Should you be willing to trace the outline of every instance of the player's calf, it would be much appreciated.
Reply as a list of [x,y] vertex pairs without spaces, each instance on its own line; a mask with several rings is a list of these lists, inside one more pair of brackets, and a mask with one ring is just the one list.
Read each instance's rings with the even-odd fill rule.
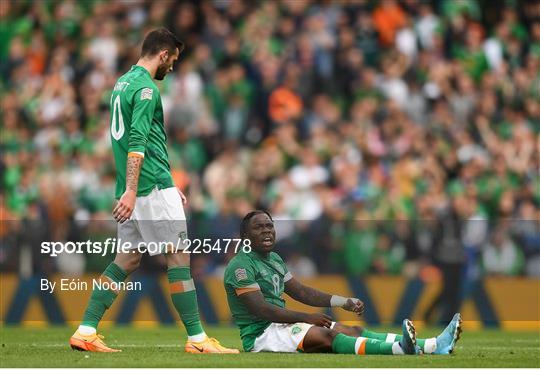
[[337,330],[353,331],[349,328],[338,327],[338,330],[319,327],[314,326],[310,328],[302,342],[302,350],[306,352],[330,352],[342,354],[375,355],[391,355],[416,354],[415,337],[414,327],[407,319],[407,323],[412,325],[405,325],[403,340],[399,342],[394,342],[390,343],[380,340],[362,337],[349,336]]

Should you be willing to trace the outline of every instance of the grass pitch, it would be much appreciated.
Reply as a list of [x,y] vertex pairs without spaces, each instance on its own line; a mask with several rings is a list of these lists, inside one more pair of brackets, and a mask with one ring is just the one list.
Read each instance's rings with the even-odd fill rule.
[[[243,353],[239,355],[208,355],[188,354],[183,351],[185,331],[174,327],[165,327],[148,329],[128,327],[110,327],[103,330],[108,344],[124,351],[120,353],[107,354],[72,351],[68,344],[68,340],[75,328],[69,327],[28,328],[0,326],[0,367],[172,367],[176,368],[209,367],[351,367],[359,368],[376,367],[540,367],[540,332],[519,333],[490,330],[469,332],[465,331],[457,346],[455,354],[448,356],[366,356],[323,354],[277,354],[265,353],[261,354]],[[237,329],[230,327],[207,327],[207,332],[221,341],[223,345],[240,348],[241,344]],[[435,336],[439,329],[421,329],[419,337]]]

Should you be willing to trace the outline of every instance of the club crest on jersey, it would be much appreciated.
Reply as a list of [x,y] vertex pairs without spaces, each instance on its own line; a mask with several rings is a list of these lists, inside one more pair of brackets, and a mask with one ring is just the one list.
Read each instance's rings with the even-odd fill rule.
[[237,280],[238,281],[242,280],[246,280],[248,277],[247,278],[247,273],[245,269],[243,268],[239,268],[235,270],[235,276]]
[[141,100],[152,100],[153,90],[150,88],[143,88],[141,92]]

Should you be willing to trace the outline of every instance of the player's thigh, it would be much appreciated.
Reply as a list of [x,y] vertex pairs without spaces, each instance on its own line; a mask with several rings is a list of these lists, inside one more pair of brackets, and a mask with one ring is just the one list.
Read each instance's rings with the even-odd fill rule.
[[303,340],[303,351],[309,353],[327,353],[332,352],[332,343],[335,337],[339,333],[335,330],[316,326],[312,326],[308,331],[305,336]]
[[357,337],[361,336],[361,335],[363,328],[360,326],[349,326],[341,324],[336,322],[332,327],[332,329],[339,333],[341,333],[350,336]]
[[278,323],[272,323],[266,328],[264,332],[255,339],[254,346],[251,352],[274,352],[293,353],[303,351],[303,342],[306,335],[313,325],[305,323],[296,323],[292,324]]
[[[150,255],[156,255],[161,253],[182,251],[188,245],[184,242],[187,238],[187,223],[180,195],[175,187],[164,189],[154,189],[148,196],[138,198],[134,212],[138,220],[138,225]],[[179,256],[173,258],[181,263],[189,262],[189,256]]]

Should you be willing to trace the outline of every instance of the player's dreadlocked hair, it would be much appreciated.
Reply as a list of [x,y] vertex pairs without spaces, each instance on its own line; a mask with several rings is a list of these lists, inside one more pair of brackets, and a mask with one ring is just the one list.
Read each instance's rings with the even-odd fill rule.
[[240,228],[240,235],[242,238],[246,236],[247,230],[248,225],[251,218],[259,214],[265,214],[269,217],[272,222],[274,220],[273,219],[269,212],[268,212],[264,210],[254,210],[256,211],[252,211],[247,214],[246,214],[241,223]]

